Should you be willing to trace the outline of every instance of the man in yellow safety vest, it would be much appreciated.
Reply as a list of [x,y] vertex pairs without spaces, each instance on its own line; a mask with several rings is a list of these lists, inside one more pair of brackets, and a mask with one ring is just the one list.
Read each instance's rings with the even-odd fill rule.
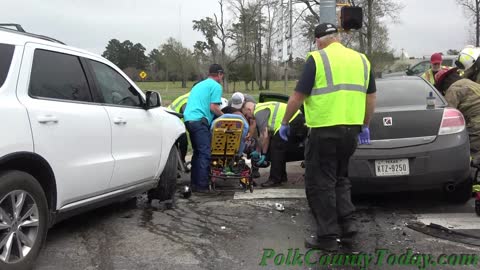
[[284,140],[288,140],[290,120],[303,102],[304,106],[306,124],[310,129],[305,152],[305,187],[308,202],[317,224],[316,238],[307,237],[305,242],[306,248],[315,248],[330,251],[338,250],[337,236],[344,241],[351,240],[357,232],[356,223],[354,216],[355,208],[351,200],[350,183],[348,176],[348,163],[357,146],[357,140],[362,144],[370,144],[370,132],[368,126],[374,111],[376,96],[376,88],[369,61],[366,56],[351,49],[344,47],[339,41],[337,27],[330,23],[322,23],[315,28],[315,41],[319,50],[313,51],[308,54],[305,66],[302,74],[294,92],[290,97],[285,115],[279,131],[280,135]]

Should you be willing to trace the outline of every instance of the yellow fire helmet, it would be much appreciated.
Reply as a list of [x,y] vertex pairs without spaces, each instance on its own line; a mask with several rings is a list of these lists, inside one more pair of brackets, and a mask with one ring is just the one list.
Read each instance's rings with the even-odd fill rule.
[[467,45],[460,53],[455,63],[458,68],[463,70],[467,70],[474,65],[474,64],[480,55],[480,49],[479,47],[475,47],[471,45]]

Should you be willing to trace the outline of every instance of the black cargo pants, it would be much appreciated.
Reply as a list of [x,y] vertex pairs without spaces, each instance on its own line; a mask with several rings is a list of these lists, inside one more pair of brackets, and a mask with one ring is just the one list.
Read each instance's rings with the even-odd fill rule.
[[290,123],[290,134],[287,142],[280,137],[279,132],[272,136],[269,147],[269,154],[267,158],[270,160],[271,164],[269,180],[273,181],[275,183],[287,182],[286,164],[288,160],[288,151],[289,145],[294,144],[292,145],[298,144],[299,141],[304,141],[306,133],[303,129],[306,129],[305,124],[305,119],[303,114],[298,114]]
[[351,185],[348,176],[348,163],[357,146],[357,137],[360,131],[360,126],[334,126],[336,127],[318,128],[311,128],[307,142],[305,152],[305,186],[307,199],[313,215],[316,221],[317,229],[317,236],[320,238],[335,238],[341,235],[340,227],[344,224],[354,222],[353,215],[355,208],[351,200]]

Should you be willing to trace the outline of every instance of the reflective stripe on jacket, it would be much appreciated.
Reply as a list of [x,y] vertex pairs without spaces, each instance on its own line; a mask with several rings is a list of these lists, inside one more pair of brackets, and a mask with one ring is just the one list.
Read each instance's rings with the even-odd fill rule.
[[314,86],[310,95],[304,101],[306,123],[308,127],[324,127],[340,125],[362,125],[365,117],[366,101],[366,94],[370,77],[370,63],[364,55],[346,47],[336,41],[323,50],[310,52],[307,57],[313,57],[316,65],[316,74]]
[[[256,105],[254,112],[254,114],[262,110],[267,109],[270,111],[268,122],[268,130],[274,134],[280,129],[281,125],[281,123],[286,112],[287,104],[282,102],[266,102],[264,103],[260,103]],[[297,111],[290,120],[290,122],[294,120],[300,112],[298,109]]]

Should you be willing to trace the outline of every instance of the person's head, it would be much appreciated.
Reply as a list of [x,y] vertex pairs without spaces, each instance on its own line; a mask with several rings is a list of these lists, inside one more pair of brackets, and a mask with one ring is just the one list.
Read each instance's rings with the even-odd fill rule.
[[317,46],[318,49],[323,49],[330,45],[331,43],[335,42],[339,42],[338,34],[338,31],[335,25],[330,23],[323,23],[318,25],[317,25],[315,29],[315,42]]
[[253,118],[253,116],[255,108],[255,103],[250,101],[246,101],[248,102],[245,102],[241,109],[242,114],[248,119]]
[[480,56],[480,48],[472,46],[473,45],[468,45],[461,51],[455,63],[455,65],[460,69],[465,71],[463,77],[470,79],[474,81],[479,82],[480,68],[480,61],[477,61]]
[[240,92],[236,92],[232,95],[231,100],[231,106],[236,109],[239,110],[241,110],[244,104],[245,100],[245,95]]
[[209,77],[220,83],[223,81],[224,71],[224,70],[221,65],[217,64],[212,64],[209,68]]
[[445,94],[447,89],[455,82],[461,79],[461,77],[458,73],[457,70],[459,69],[455,68],[452,68],[448,69],[442,69],[435,74],[435,86],[444,96]]
[[440,70],[443,59],[442,60],[442,55],[439,53],[435,53],[433,54],[432,54],[430,59],[431,67],[432,71],[437,72]]

